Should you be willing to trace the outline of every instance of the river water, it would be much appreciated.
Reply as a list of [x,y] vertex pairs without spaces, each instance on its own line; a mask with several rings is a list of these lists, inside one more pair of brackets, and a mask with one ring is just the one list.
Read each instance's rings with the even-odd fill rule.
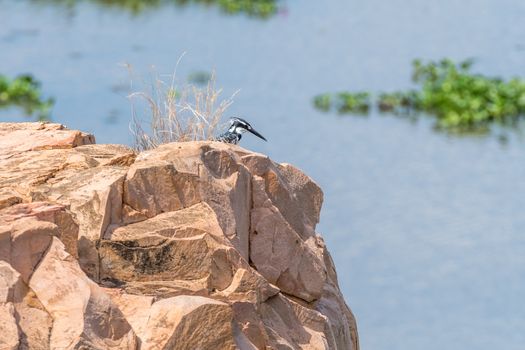
[[[324,91],[355,90],[383,91],[410,87],[411,59],[476,58],[475,71],[504,77],[525,76],[525,2],[518,0],[475,0],[454,1],[380,0],[286,1],[277,15],[265,21],[241,15],[226,16],[214,7],[161,5],[136,14],[117,8],[105,8],[87,1],[68,7],[49,1],[0,1],[0,73],[12,75],[29,71],[42,81],[44,93],[57,99],[52,120],[96,134],[98,143],[132,143],[129,131],[130,105],[127,98],[131,78],[122,63],[130,63],[138,76],[171,74],[181,53],[186,52],[176,74],[183,79],[193,72],[215,70],[224,98],[241,89],[228,113],[245,116],[270,142],[266,143],[246,135],[242,146],[271,156],[274,160],[295,164],[315,179],[324,190],[325,200],[319,230],[324,236],[337,265],[341,287],[357,318],[363,350],[525,349],[525,139],[515,132],[505,144],[496,137],[456,137],[434,132],[428,118],[415,121],[372,113],[365,118],[320,113],[311,107],[311,96]],[[17,109],[0,110],[0,121],[26,121]]]

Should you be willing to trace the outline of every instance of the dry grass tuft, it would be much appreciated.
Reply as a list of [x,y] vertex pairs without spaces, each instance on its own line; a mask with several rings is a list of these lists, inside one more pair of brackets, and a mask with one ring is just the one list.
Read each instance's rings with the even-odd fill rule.
[[[128,96],[131,102],[132,114],[131,131],[134,136],[134,148],[138,151],[152,149],[164,143],[204,140],[212,140],[217,133],[220,121],[227,108],[233,103],[234,94],[228,99],[218,100],[222,90],[215,87],[215,74],[213,74],[205,87],[201,88],[187,84],[180,87],[175,86],[175,71],[167,82],[156,75],[150,93],[142,92],[133,92]],[[140,118],[138,111],[138,104],[143,107],[146,118]]]

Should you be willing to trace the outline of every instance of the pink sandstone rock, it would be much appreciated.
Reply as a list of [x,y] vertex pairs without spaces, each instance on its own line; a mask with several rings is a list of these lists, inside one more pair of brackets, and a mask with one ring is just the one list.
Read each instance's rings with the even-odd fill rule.
[[8,223],[17,221],[26,218],[36,218],[37,220],[49,222],[54,224],[61,229],[56,231],[56,236],[64,243],[67,252],[75,257],[78,257],[77,251],[78,231],[78,226],[74,220],[71,213],[62,205],[54,204],[43,202],[33,202],[14,205],[0,211],[0,222]]
[[71,148],[82,145],[95,143],[94,135],[92,135],[73,130],[68,130],[62,124],[40,123],[0,123],[0,155],[8,155],[14,153],[34,150]]
[[305,241],[283,216],[281,211],[273,205],[264,188],[264,179],[254,176],[253,190],[254,194],[254,207],[252,211],[252,231],[250,237],[251,248],[250,255],[251,260],[259,272],[272,283],[277,285],[281,290],[310,302],[320,297],[326,278],[326,269],[320,257],[322,249],[315,244],[315,237],[310,236]]
[[19,345],[19,335],[16,320],[16,315],[13,302],[15,297],[16,290],[20,283],[20,276],[8,263],[0,260],[0,340],[0,349],[17,349]]
[[65,251],[64,246],[57,238],[53,238],[51,245],[29,282],[29,286],[53,319],[53,325],[50,337],[50,348],[55,349],[63,348],[68,349],[87,347],[106,349],[133,349],[136,345],[135,335],[122,313],[113,303],[108,295],[85,275],[75,259]]
[[222,143],[198,142],[176,143],[163,145],[153,151],[144,152],[138,156],[136,161],[130,168],[124,187],[124,203],[135,211],[149,217],[157,215],[163,212],[179,210],[202,201],[207,203],[216,213],[221,227],[224,233],[244,258],[248,260],[250,210],[251,200],[250,194],[251,180],[250,175],[246,168],[240,164],[237,155],[230,150],[230,146]]
[[51,318],[43,309],[41,305],[34,295],[23,282],[19,273],[15,270],[6,262],[0,260],[0,309],[3,311],[0,314],[0,328],[2,331],[0,335],[0,348],[27,349],[48,349],[49,332],[51,327]]
[[274,163],[268,157],[245,150],[240,147],[216,142],[190,142],[166,144],[138,155],[127,147],[116,145],[95,145],[93,136],[55,124],[27,123],[0,123],[0,330],[0,349],[242,349],[314,349],[359,350],[355,319],[339,290],[335,268],[321,236],[315,232],[323,199],[322,191],[309,177],[291,165]]
[[[110,239],[101,241],[99,248],[102,280],[116,281],[134,289],[138,288],[144,292],[148,290],[155,295],[169,295],[175,291],[182,290],[193,295],[214,295],[218,298],[246,300],[265,300],[279,291],[249,266],[223,234],[213,210],[206,203],[200,203],[182,210],[160,214],[151,219],[117,228],[111,234]],[[159,290],[159,282],[172,281],[164,289]],[[258,286],[255,290],[247,286]]]
[[15,315],[15,311],[13,303],[0,303],[0,349],[13,350],[18,349],[19,343],[19,337]]

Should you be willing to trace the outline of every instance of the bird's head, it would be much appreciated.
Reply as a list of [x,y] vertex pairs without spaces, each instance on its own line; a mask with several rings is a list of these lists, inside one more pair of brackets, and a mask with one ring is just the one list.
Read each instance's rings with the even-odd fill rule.
[[230,119],[230,126],[229,131],[234,133],[241,134],[246,132],[247,131],[264,140],[267,141],[263,136],[259,133],[245,120],[241,118],[235,117]]

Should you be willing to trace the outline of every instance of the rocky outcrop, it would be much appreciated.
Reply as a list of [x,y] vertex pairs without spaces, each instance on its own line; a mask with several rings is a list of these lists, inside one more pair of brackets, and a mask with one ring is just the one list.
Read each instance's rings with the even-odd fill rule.
[[0,349],[359,349],[355,320],[338,287],[335,268],[321,236],[315,232],[323,198],[322,191],[310,178],[291,165],[275,163],[265,156],[247,151],[237,146],[214,142],[171,143],[137,155],[127,147],[116,145],[95,145],[93,136],[55,124],[28,123],[14,124],[0,124],[0,330]]

